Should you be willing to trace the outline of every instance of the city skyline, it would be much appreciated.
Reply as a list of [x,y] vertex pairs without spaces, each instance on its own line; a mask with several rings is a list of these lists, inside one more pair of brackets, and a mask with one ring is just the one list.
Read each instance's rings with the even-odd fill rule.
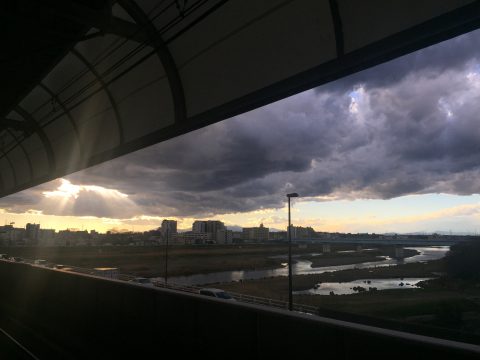
[[[328,207],[314,209],[319,213],[322,218],[318,218],[319,223],[315,223],[316,218],[304,218],[301,208],[316,207],[319,202],[299,202],[293,210],[295,226],[311,227],[320,232],[369,233],[441,233],[464,234],[478,234],[476,216],[480,211],[480,196],[476,195],[467,197],[447,195],[443,195],[413,195],[394,199],[390,204],[391,215],[379,214],[382,205],[380,200],[354,201],[349,200],[333,201],[328,202]],[[263,223],[273,231],[284,231],[287,227],[286,214],[281,215],[286,209],[265,209],[245,214],[229,214],[208,218],[195,218],[163,217],[157,216],[143,217],[124,220],[107,218],[58,216],[45,215],[37,212],[30,212],[26,214],[16,214],[0,213],[0,221],[7,225],[13,222],[15,227],[24,227],[28,223],[42,224],[42,228],[60,230],[95,230],[102,233],[109,231],[118,232],[140,232],[152,230],[161,227],[161,222],[165,219],[176,220],[179,224],[179,232],[190,231],[194,222],[200,220],[216,220],[223,221],[226,227],[231,229],[256,226]],[[354,215],[363,212],[368,207],[371,213],[365,213],[364,217],[355,219]],[[455,224],[459,219],[464,221],[465,225],[455,229]],[[447,225],[444,223],[447,216],[456,218]],[[328,215],[330,211],[334,213],[343,213],[344,217]],[[243,217],[247,222],[230,222]],[[313,209],[307,209],[306,214],[312,215]],[[403,231],[394,226],[399,224],[403,225]],[[365,226],[368,220],[371,224],[369,227]],[[421,221],[425,226],[417,226]],[[57,220],[58,226],[53,225]],[[95,225],[98,221],[102,225]],[[473,217],[472,223],[468,222]],[[426,202],[425,196],[429,197]],[[432,207],[436,209],[429,211]]]
[[480,161],[478,157],[480,134],[478,123],[480,83],[480,31],[475,31],[397,59],[390,62],[137,152],[1,199],[0,223],[40,223],[53,229],[78,228],[94,229],[104,232],[110,229],[146,230],[156,228],[165,217],[177,220],[181,230],[196,219],[221,219],[228,226],[257,226],[260,222],[271,228],[286,228],[286,193],[294,191],[301,195],[294,205],[292,222],[297,225],[311,226],[318,231],[388,233],[431,232],[476,233],[480,223]]

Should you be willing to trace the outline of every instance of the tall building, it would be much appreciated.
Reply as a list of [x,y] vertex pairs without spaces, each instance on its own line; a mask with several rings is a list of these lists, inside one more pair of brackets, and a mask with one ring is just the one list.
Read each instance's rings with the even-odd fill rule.
[[168,239],[169,243],[177,233],[177,221],[175,220],[170,220],[166,219],[162,221],[161,230],[160,228],[162,236],[165,241]]
[[192,232],[195,233],[206,233],[206,221],[198,221],[198,220],[194,222],[192,226]]
[[198,220],[193,223],[192,227],[192,231],[195,233],[205,233],[212,234],[212,238],[215,238],[218,231],[223,230],[225,230],[225,226],[223,222],[216,220],[198,221]]
[[265,226],[262,224],[258,227],[243,228],[242,237],[244,241],[246,241],[263,242],[268,241],[269,237],[269,228],[263,227]]

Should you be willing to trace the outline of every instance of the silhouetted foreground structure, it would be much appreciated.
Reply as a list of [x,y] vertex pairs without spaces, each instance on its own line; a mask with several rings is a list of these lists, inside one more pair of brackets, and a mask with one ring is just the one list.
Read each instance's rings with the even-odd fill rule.
[[143,287],[117,281],[70,273],[18,263],[0,262],[0,301],[1,325],[9,327],[19,334],[19,339],[28,340],[34,353],[47,359],[125,358],[127,354],[135,354],[135,358],[158,358],[172,352],[177,356],[190,355],[196,358],[203,356],[211,358],[269,358],[275,356],[282,358],[288,355],[298,358],[315,354],[328,359],[389,358],[416,358],[420,353],[423,358],[442,359],[479,358],[480,347],[387,330],[309,315],[221,300],[169,290]]
[[[21,0],[1,2],[3,47],[2,51],[0,113],[0,196],[4,196],[185,133],[314,87],[480,27],[480,2],[471,0],[379,1],[320,0],[274,1],[214,0],[205,1],[65,0]],[[0,268],[0,299],[4,321],[22,335],[35,334],[25,340],[34,347],[38,344],[77,358],[102,358],[123,357],[129,349],[140,355],[165,355],[170,352],[250,358],[292,354],[296,358],[317,354],[327,358],[394,357],[458,358],[469,354],[467,350],[454,344],[344,323],[242,305],[225,303],[174,292],[140,288],[110,281],[35,268],[23,264],[1,263]]]
[[6,195],[165,140],[339,78],[477,28],[480,24],[480,3],[472,0],[374,1],[327,0],[265,1],[219,0],[174,1],[98,0],[51,0],[46,3],[33,0],[1,1],[0,8],[4,28],[1,73],[3,91],[0,100],[0,195]]

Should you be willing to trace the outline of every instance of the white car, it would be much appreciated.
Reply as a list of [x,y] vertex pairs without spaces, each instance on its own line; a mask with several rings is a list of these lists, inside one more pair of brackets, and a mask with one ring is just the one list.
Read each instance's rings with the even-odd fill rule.
[[211,288],[203,288],[199,290],[199,294],[214,297],[221,299],[235,301],[235,299],[229,294],[225,291],[221,289]]

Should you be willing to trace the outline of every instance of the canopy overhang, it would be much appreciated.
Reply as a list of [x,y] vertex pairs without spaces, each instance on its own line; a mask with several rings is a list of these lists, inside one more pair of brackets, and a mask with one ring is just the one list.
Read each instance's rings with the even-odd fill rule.
[[480,27],[480,2],[471,0],[362,0],[265,0],[261,1],[229,0],[117,0],[53,0],[41,2],[34,0],[1,3],[4,44],[0,106],[0,196],[5,196],[242,113]]

